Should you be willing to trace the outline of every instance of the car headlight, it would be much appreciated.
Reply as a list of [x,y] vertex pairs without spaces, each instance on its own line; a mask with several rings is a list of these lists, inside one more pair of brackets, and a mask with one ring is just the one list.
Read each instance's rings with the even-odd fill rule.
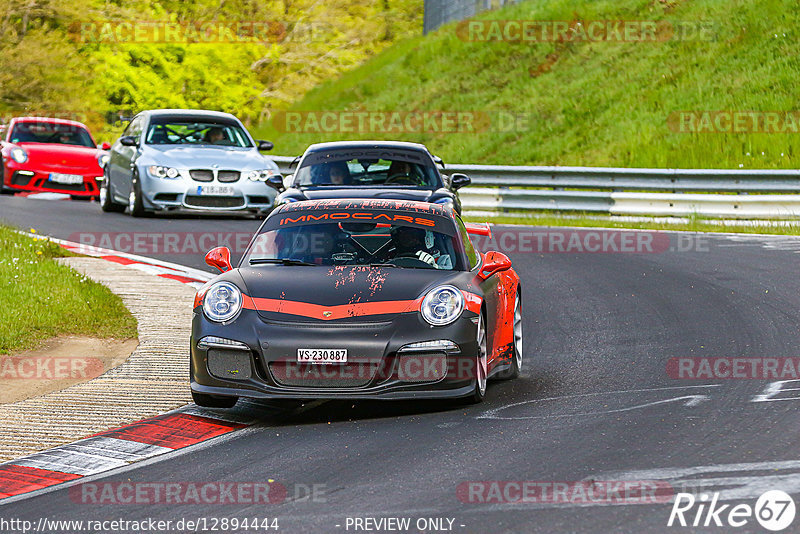
[[15,162],[20,163],[24,163],[28,160],[28,156],[24,149],[17,147],[11,149],[10,156]]
[[424,299],[421,306],[421,313],[426,322],[434,326],[442,326],[450,324],[459,318],[464,308],[464,297],[460,290],[450,285],[444,285],[435,288],[428,293]]
[[110,155],[106,153],[98,154],[97,161],[100,168],[104,168],[107,164],[110,158]]
[[254,181],[265,181],[272,176],[279,175],[280,173],[272,169],[266,169],[260,170],[247,171],[243,173],[244,177],[249,180]]
[[149,173],[153,177],[174,179],[180,177],[180,172],[176,169],[171,167],[159,166],[151,166],[147,168]]
[[229,282],[219,282],[212,285],[205,293],[203,303],[203,311],[207,318],[216,322],[225,322],[230,320],[238,314],[242,307],[242,294],[238,287]]

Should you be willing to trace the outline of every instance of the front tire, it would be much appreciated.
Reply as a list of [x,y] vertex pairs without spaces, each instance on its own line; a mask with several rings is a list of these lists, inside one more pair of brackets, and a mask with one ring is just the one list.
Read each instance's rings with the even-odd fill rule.
[[523,364],[523,350],[522,303],[519,288],[515,295],[515,302],[513,316],[513,351],[510,368],[501,373],[500,378],[505,379],[514,379],[519,377]]
[[486,392],[488,380],[487,347],[487,338],[484,315],[483,311],[479,316],[476,332],[476,337],[478,349],[474,362],[474,366],[476,375],[474,390],[466,399],[469,404],[476,404],[480,403],[484,400]]
[[128,207],[130,215],[134,217],[144,217],[148,215],[148,213],[144,206],[144,201],[138,176],[134,173],[132,180],[132,185],[131,192],[129,196],[129,203]]
[[238,397],[222,397],[203,394],[192,391],[191,393],[194,403],[200,407],[219,408],[232,408],[238,402]]
[[0,195],[10,195],[14,193],[14,191],[6,187],[5,182],[5,169],[4,162],[2,158],[0,158]]
[[104,173],[104,179],[100,186],[99,199],[100,206],[103,212],[111,212],[120,213],[124,212],[126,207],[125,205],[114,202],[113,197],[113,191],[112,191],[108,173]]

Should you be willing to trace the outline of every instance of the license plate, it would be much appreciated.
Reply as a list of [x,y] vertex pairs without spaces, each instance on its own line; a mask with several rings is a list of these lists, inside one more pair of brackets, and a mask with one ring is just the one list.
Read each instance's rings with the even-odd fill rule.
[[81,184],[84,182],[84,177],[80,175],[67,174],[57,173],[50,173],[49,177],[49,181],[61,184],[66,184],[70,185]]
[[225,196],[233,196],[235,193],[234,187],[230,186],[207,185],[205,186],[197,186],[197,194],[202,196],[202,195]]
[[347,349],[298,349],[297,361],[300,363],[322,364],[341,363],[347,363]]

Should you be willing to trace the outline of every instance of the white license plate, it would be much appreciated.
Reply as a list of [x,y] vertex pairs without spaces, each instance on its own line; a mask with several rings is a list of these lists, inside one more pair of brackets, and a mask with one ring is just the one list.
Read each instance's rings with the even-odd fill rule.
[[341,363],[347,363],[347,349],[298,349],[297,360],[300,363],[322,364]]
[[70,184],[68,185],[82,184],[84,181],[84,177],[80,175],[67,174],[57,173],[50,173],[49,177],[49,181],[61,184]]
[[203,186],[197,186],[197,194],[203,196],[201,195],[218,196],[233,196],[235,193],[234,187],[230,186],[207,185]]

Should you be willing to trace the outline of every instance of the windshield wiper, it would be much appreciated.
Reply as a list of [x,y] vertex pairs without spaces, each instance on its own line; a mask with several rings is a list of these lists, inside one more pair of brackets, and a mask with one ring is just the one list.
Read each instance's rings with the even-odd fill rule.
[[300,260],[288,258],[256,258],[249,261],[250,265],[267,264],[277,264],[295,266],[316,266],[316,264],[307,262]]
[[387,263],[371,263],[367,265],[370,267],[381,267],[398,268],[398,266],[393,264]]

